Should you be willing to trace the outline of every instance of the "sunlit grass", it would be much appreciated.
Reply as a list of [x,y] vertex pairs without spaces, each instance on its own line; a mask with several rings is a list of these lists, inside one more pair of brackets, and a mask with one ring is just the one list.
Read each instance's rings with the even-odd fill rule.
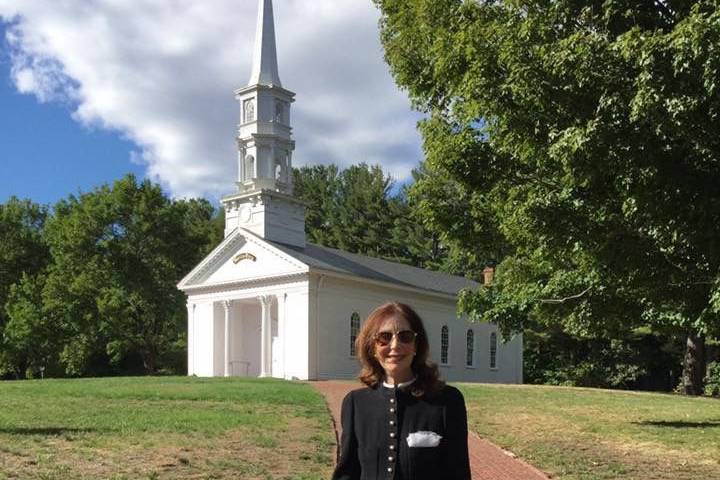
[[608,479],[677,479],[720,478],[720,401],[706,398],[693,398],[663,394],[557,387],[482,385],[460,384],[468,405],[470,428],[482,436],[515,453],[556,478],[593,480]]
[[202,379],[182,377],[158,377],[0,382],[0,478],[50,479],[55,478],[129,478],[259,478],[326,478],[330,476],[334,439],[329,414],[321,396],[307,384],[267,379]]

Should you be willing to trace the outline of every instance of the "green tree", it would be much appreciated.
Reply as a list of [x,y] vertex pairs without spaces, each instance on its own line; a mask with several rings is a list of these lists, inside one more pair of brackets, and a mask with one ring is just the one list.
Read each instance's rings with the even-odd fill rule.
[[58,376],[63,373],[57,357],[63,347],[62,338],[58,333],[61,328],[45,310],[42,294],[46,278],[45,274],[41,273],[31,276],[24,274],[21,280],[11,287],[7,303],[8,321],[3,332],[2,347],[2,369],[13,374],[15,378],[31,378],[42,375]]
[[417,210],[411,207],[405,187],[394,193],[394,184],[391,178],[383,172],[380,166],[372,166],[362,163],[340,171],[336,165],[304,167],[294,170],[294,194],[307,204],[306,227],[308,241],[318,244],[353,252],[429,268],[441,268],[443,261],[443,252],[440,248],[436,237],[430,233],[416,215]]
[[[474,318],[497,322],[507,335],[529,326],[561,325],[567,333],[588,338],[616,338],[639,326],[650,325],[655,331],[682,334],[687,340],[683,379],[687,394],[701,394],[705,368],[704,339],[719,335],[720,292],[720,136],[719,132],[720,18],[717,1],[609,2],[534,1],[374,0],[382,11],[381,34],[388,62],[398,84],[407,89],[415,105],[429,115],[421,126],[426,154],[427,181],[420,191],[448,188],[459,191],[467,208],[457,226],[436,220],[438,231],[468,253],[499,261],[493,286],[464,294],[460,306]],[[438,219],[446,207],[441,196],[428,199],[424,206],[428,217]]]
[[43,229],[47,216],[47,208],[36,204],[28,200],[20,200],[12,196],[6,203],[0,205],[0,275],[0,375],[12,374],[16,376],[24,376],[26,367],[14,368],[14,359],[17,352],[10,349],[9,345],[7,325],[9,321],[8,312],[6,308],[14,287],[22,282],[30,283],[37,274],[43,270],[49,261],[49,252],[43,237]]
[[167,198],[159,186],[147,181],[139,182],[130,175],[112,185],[57,203],[54,216],[47,222],[46,235],[53,259],[42,293],[44,310],[51,317],[64,341],[60,360],[69,375],[96,373],[103,361],[115,366],[133,355],[141,359],[144,372],[152,374],[165,367],[178,369],[178,357],[182,351],[186,311],[184,295],[174,286],[214,245],[218,233],[211,220],[215,209],[205,200],[174,201]]
[[388,233],[392,229],[391,202],[390,193],[393,183],[390,177],[386,176],[379,165],[370,167],[364,164],[350,166],[340,173],[338,209],[334,212],[336,216],[332,220],[331,229],[338,248],[349,251],[378,257],[394,256],[393,246],[389,240]]
[[307,206],[305,221],[305,228],[308,242],[333,247],[337,247],[337,242],[330,227],[333,220],[338,217],[339,201],[339,168],[335,165],[318,165],[314,166],[306,166],[293,169],[293,181],[294,195],[305,202]]
[[394,257],[389,259],[423,268],[457,274],[463,274],[459,266],[450,264],[451,257],[448,256],[448,249],[441,241],[439,235],[427,226],[427,222],[423,215],[423,211],[411,194],[413,185],[422,174],[420,170],[412,171],[413,177],[413,182],[403,186],[390,204],[390,210],[393,220],[393,225],[390,232],[391,241],[395,249]]
[[47,265],[49,258],[49,253],[42,234],[45,221],[47,217],[47,208],[36,204],[28,200],[20,200],[12,196],[6,203],[0,205],[0,271],[0,307],[0,333],[7,320],[5,306],[11,286],[19,282],[24,274],[31,276],[42,270]]

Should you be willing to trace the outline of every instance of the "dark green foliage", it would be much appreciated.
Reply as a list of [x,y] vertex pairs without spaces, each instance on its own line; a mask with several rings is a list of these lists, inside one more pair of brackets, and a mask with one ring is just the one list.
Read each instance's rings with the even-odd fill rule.
[[139,355],[146,373],[157,373],[165,356],[173,356],[178,346],[176,342],[184,330],[186,312],[184,296],[176,287],[177,282],[201,260],[215,240],[211,222],[213,207],[206,201],[170,201],[158,186],[146,181],[138,183],[133,176],[128,176],[109,187],[103,186],[90,193],[59,203],[47,227],[47,236],[53,258],[45,291],[45,305],[65,328],[66,343],[61,354],[61,360],[68,374],[85,374],[91,366],[90,359],[105,356],[114,365],[130,354]]
[[648,332],[635,332],[617,339],[594,338],[586,339],[569,335],[556,326],[539,333],[528,330],[524,335],[524,378],[527,383],[665,391],[671,391],[677,384],[680,374],[678,359],[682,354],[682,341],[670,339]]
[[46,279],[45,273],[31,276],[23,274],[18,283],[12,285],[6,306],[9,318],[3,332],[2,353],[2,369],[18,378],[32,378],[44,375],[55,376],[63,372],[58,362],[60,343],[57,335],[58,325],[54,323],[52,316],[48,315],[44,308],[42,294]]
[[[176,287],[177,282],[201,260],[222,238],[222,227],[218,227],[213,208],[206,200],[170,200],[157,185],[128,176],[109,186],[105,185],[91,192],[59,202],[44,226],[37,226],[42,243],[29,246],[39,257],[46,256],[45,270],[9,277],[10,288],[6,308],[9,318],[4,329],[2,357],[4,370],[13,372],[17,376],[37,376],[42,369],[45,374],[94,375],[138,373],[178,372],[184,369],[186,307],[184,295]],[[3,259],[3,267],[13,263]]]
[[393,182],[389,176],[385,175],[380,166],[369,166],[363,163],[340,171],[336,165],[304,167],[294,170],[294,194],[308,205],[306,217],[307,238],[310,242],[352,252],[420,266],[438,267],[442,260],[434,238],[417,218],[404,193],[404,189],[393,195]]
[[[43,229],[47,216],[47,209],[28,200],[22,200],[12,197],[5,203],[0,205],[0,377],[8,375],[24,376],[31,363],[29,359],[35,355],[28,350],[40,350],[46,348],[28,338],[22,345],[14,346],[13,337],[30,327],[16,324],[8,325],[9,315],[5,307],[9,298],[26,296],[30,299],[37,296],[38,288],[35,276],[42,272],[50,260],[48,248],[43,237]],[[31,299],[21,308],[36,309],[37,305]]]
[[[720,334],[720,129],[720,49],[720,14],[717,2],[570,2],[426,0],[375,0],[382,12],[381,28],[386,57],[398,84],[407,89],[415,105],[429,115],[421,126],[426,154],[425,177],[417,186],[424,214],[444,243],[455,246],[476,270],[485,262],[498,261],[494,285],[462,296],[461,307],[474,318],[498,323],[506,335],[526,329],[541,331],[554,326],[575,337],[600,340],[623,338],[638,327],[649,327],[658,333],[688,336],[683,390],[691,394],[702,393],[705,339]],[[448,200],[447,191],[458,193]]]
[[716,361],[709,364],[705,381],[705,394],[713,396],[720,397],[720,361]]
[[[5,305],[11,286],[19,280],[23,274],[31,276],[42,270],[48,262],[49,258],[48,249],[42,236],[42,231],[47,215],[47,209],[28,200],[22,200],[12,197],[5,203],[0,205],[0,268],[0,305]],[[0,332],[7,321],[7,316],[4,308],[0,308]]]
[[321,165],[293,168],[293,179],[294,195],[304,201],[307,205],[305,221],[306,237],[307,241],[318,244],[337,248],[339,242],[335,237],[335,229],[331,229],[332,221],[338,216],[339,202],[339,171],[336,165],[325,166]]

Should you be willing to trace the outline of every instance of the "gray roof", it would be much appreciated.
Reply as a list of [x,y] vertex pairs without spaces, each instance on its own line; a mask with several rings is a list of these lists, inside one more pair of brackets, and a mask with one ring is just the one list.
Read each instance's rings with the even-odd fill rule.
[[463,288],[477,288],[479,284],[463,277],[451,275],[367,256],[347,252],[309,243],[303,248],[288,245],[265,240],[282,251],[313,268],[336,272],[347,275],[387,282],[432,292],[450,295],[457,295]]

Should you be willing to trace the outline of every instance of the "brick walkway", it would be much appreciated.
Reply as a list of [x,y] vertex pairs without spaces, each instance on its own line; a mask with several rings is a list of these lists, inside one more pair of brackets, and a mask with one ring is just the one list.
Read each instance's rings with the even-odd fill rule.
[[[548,480],[547,476],[530,465],[516,458],[510,453],[483,439],[471,432],[468,438],[470,460],[473,480]],[[333,417],[333,423],[335,427],[336,439],[340,438],[340,411],[343,398],[350,390],[362,387],[357,381],[336,381],[317,381],[309,383],[324,395]]]

